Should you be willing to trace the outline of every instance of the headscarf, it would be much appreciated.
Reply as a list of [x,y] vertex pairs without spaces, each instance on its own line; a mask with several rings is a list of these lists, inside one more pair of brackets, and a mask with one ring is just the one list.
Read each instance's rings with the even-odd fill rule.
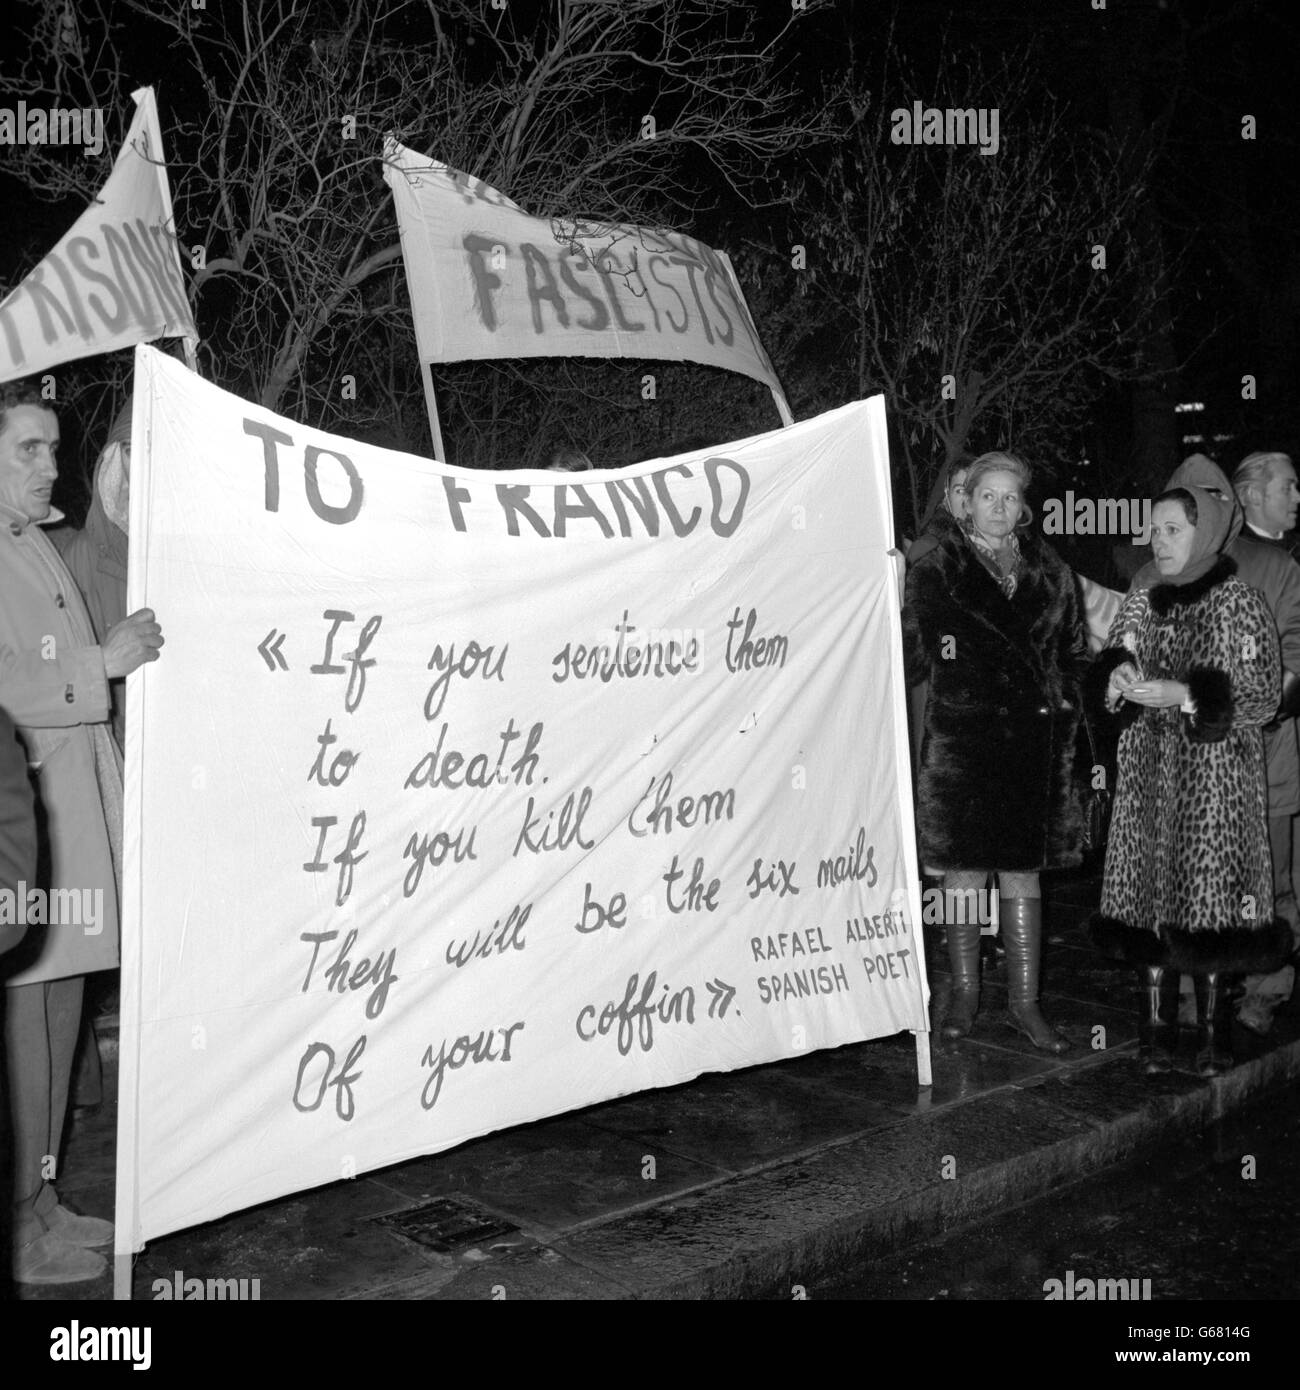
[[1009,533],[1001,549],[996,550],[975,526],[972,518],[968,516],[959,523],[963,533],[972,546],[978,558],[999,585],[1005,597],[1012,598],[1017,590],[1022,565],[1019,541],[1014,531]]
[[1154,559],[1143,566],[1132,581],[1131,590],[1151,587],[1157,584],[1184,586],[1201,578],[1213,568],[1223,551],[1238,536],[1243,524],[1242,512],[1226,476],[1209,458],[1201,454],[1194,454],[1184,461],[1169,478],[1165,491],[1183,487],[1195,497],[1198,513],[1191,550],[1185,567],[1177,575],[1163,575]]

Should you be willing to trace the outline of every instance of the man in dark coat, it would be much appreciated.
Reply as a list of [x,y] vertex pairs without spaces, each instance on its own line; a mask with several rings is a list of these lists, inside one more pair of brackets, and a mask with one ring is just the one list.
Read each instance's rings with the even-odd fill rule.
[[1244,458],[1233,475],[1233,486],[1245,514],[1245,534],[1284,551],[1294,559],[1300,560],[1300,541],[1294,530],[1300,505],[1300,489],[1292,460],[1284,452],[1255,452]]
[[[16,908],[18,895],[35,883],[37,870],[37,839],[32,789],[28,779],[26,754],[17,738],[16,729],[8,713],[0,707],[0,903]],[[13,1141],[8,1090],[3,1020],[6,992],[0,988],[0,1191],[9,1192],[13,1183],[12,1163]],[[0,909],[0,955],[21,941],[26,931],[22,913]],[[0,1203],[0,1258],[8,1270],[12,1248],[11,1209],[7,1200]]]
[[[1289,922],[1296,946],[1300,948],[1300,919],[1294,886],[1296,816],[1300,811],[1300,751],[1295,716],[1300,709],[1300,569],[1280,536],[1271,533],[1273,521],[1295,522],[1295,472],[1284,455],[1251,455],[1239,466],[1232,481],[1245,516],[1246,527],[1226,552],[1236,561],[1240,578],[1263,593],[1279,632],[1283,673],[1282,703],[1276,719],[1264,729],[1267,768],[1269,833],[1273,872],[1275,914]],[[1295,971],[1289,963],[1271,974],[1247,976],[1237,1019],[1261,1035],[1270,1031],[1274,1012],[1291,996]],[[1280,490],[1277,478],[1260,479],[1277,460],[1284,461]]]
[[[33,887],[36,877],[36,832],[32,791],[27,774],[27,761],[11,717],[0,707],[0,891],[7,895],[18,893],[20,883]],[[0,911],[0,954],[20,943],[26,927],[19,919],[21,914]]]

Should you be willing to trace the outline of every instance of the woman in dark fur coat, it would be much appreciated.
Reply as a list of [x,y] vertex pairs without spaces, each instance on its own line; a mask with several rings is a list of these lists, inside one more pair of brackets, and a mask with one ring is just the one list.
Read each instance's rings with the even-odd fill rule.
[[[910,681],[929,680],[918,786],[918,821],[921,861],[944,876],[944,902],[951,905],[984,888],[990,872],[999,874],[999,916],[1009,970],[1009,1022],[1042,1050],[1063,1053],[1070,1043],[1046,1022],[1037,1004],[1042,921],[1039,870],[1079,863],[1082,816],[1073,775],[1080,681],[1089,660],[1074,576],[1047,544],[1018,525],[1029,516],[1023,496],[1030,480],[1028,465],[1006,453],[991,453],[974,460],[966,479],[968,516],[908,571],[903,626]],[[954,994],[942,1034],[957,1038],[970,1032],[979,1004],[980,923],[949,910],[947,928]]]
[[1280,662],[1276,630],[1263,595],[1236,578],[1234,562],[1222,552],[1241,528],[1241,516],[1226,478],[1211,461],[1198,454],[1181,465],[1152,510],[1154,561],[1137,574],[1088,681],[1088,696],[1121,721],[1115,806],[1108,843],[1101,909],[1089,925],[1098,948],[1138,966],[1143,993],[1139,1058],[1148,1074],[1172,1067],[1178,974],[1191,973],[1196,984],[1200,1075],[1213,1075],[1233,1065],[1226,1043],[1221,975],[1267,971],[1279,965],[1291,941],[1286,923],[1274,920],[1266,810],[1267,790],[1261,726],[1273,718],[1280,699]]

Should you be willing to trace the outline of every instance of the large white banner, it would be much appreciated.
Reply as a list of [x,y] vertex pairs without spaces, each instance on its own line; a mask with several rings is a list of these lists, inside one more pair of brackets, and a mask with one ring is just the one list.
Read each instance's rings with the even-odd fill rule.
[[322,434],[223,393],[161,354],[137,350],[132,487],[130,605],[154,607],[167,637],[161,659],[130,678],[118,1231],[120,1248],[266,1200],[609,1097],[928,1025],[916,886],[883,406],[878,398],[727,447],[602,473],[472,472]]
[[181,272],[156,107],[151,87],[132,93],[138,108],[120,154],[100,195],[50,253],[0,304],[0,382],[42,372],[54,365],[164,337],[197,338]]
[[498,190],[388,139],[383,170],[395,200],[418,345],[423,360],[431,362],[562,355],[619,356],[698,362],[742,373],[769,386],[788,419],[778,375],[762,345],[728,256],[688,236],[639,227],[531,217]]

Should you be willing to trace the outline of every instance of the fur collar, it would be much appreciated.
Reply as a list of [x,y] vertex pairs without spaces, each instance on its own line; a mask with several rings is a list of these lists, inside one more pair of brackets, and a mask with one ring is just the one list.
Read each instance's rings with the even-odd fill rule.
[[1216,587],[1235,574],[1237,570],[1236,562],[1228,555],[1222,554],[1214,566],[1200,578],[1186,585],[1176,585],[1164,583],[1152,586],[1149,592],[1150,607],[1157,616],[1167,617],[1177,608],[1196,603]]
[[[1029,530],[1020,537],[1022,567],[1015,595],[1008,599],[961,530],[955,525],[945,533],[936,550],[918,562],[914,589],[915,615],[922,625],[949,632],[947,624],[958,620],[951,611],[955,605],[962,622],[975,625],[1004,647],[1007,657],[1027,669],[1035,680],[1042,678],[1044,652],[1051,643],[1051,635],[1064,616],[1066,591],[1073,585],[1072,576],[1048,545]],[[920,572],[931,571],[940,582],[926,582]]]

